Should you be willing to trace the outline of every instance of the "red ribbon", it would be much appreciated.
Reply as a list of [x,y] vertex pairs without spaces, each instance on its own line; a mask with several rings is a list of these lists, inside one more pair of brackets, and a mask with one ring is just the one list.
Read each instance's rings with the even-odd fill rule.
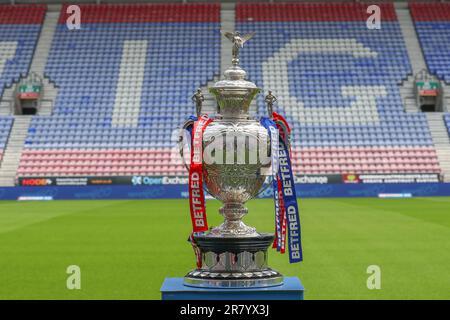
[[280,251],[281,253],[285,253],[286,227],[286,213],[282,192],[281,179],[278,178],[278,187],[279,197],[280,215],[281,235],[281,246]]
[[[280,121],[282,122],[288,131],[286,134],[290,134],[291,133],[291,129],[284,117],[276,112],[273,112],[272,117],[274,122],[278,124],[277,122]],[[286,136],[283,136],[283,140],[285,137]],[[283,133],[284,135],[284,131],[283,129]]]
[[[279,213],[280,211],[279,223],[281,227],[281,238],[276,237],[273,245],[274,249],[278,247],[278,242],[280,242],[280,252],[285,253],[286,234],[287,230],[286,225],[286,212],[283,199],[281,181],[277,175],[277,182],[278,188],[277,192],[279,193],[278,200],[279,204]],[[279,135],[286,145],[288,145],[288,136],[290,135],[291,129],[283,116],[275,112],[273,112],[272,116],[273,120],[276,124],[279,131]]]
[[191,233],[189,240],[191,244],[195,254],[196,258],[196,264],[198,268],[201,268],[202,266],[202,262],[201,251],[199,247],[197,245],[194,238],[194,233]]
[[208,230],[208,227],[206,215],[205,202],[203,187],[203,169],[202,165],[203,157],[203,134],[205,129],[212,120],[205,113],[194,123],[192,133],[191,160],[189,174],[189,195],[190,211],[193,229],[193,232],[203,232]]

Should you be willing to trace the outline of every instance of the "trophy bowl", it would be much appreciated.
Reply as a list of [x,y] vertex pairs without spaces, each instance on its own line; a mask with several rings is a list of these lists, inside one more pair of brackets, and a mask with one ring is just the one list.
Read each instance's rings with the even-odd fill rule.
[[[220,227],[211,230],[215,235],[250,236],[255,234],[255,228],[247,227],[241,220],[248,210],[244,207],[245,202],[255,197],[261,189],[267,176],[264,169],[270,168],[270,162],[264,163],[257,155],[258,144],[268,144],[269,138],[267,130],[256,121],[247,119],[243,120],[230,120],[225,117],[217,119],[206,128],[204,135],[205,150],[214,143],[214,152],[220,153],[220,157],[215,154],[217,161],[208,161],[208,158],[204,159],[204,174],[206,187],[209,193],[225,205],[219,210],[226,220]],[[268,146],[263,150],[269,150]]]

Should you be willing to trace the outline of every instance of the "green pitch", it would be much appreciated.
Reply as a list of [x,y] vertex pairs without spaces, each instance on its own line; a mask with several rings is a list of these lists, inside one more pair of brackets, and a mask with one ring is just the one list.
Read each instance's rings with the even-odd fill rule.
[[[0,202],[0,299],[160,299],[159,289],[165,277],[180,277],[194,267],[194,256],[190,246],[186,241],[191,228],[187,200],[143,200],[139,201],[66,201],[44,202]],[[390,199],[306,199],[300,201],[305,262],[289,265],[287,255],[280,255],[272,250],[269,259],[271,266],[286,275],[300,277],[306,288],[305,299],[450,299],[450,198]],[[263,231],[273,231],[273,202],[269,200],[253,200],[248,203],[250,212],[245,221]],[[66,267],[77,264],[81,269],[81,290],[67,290],[66,285]],[[368,290],[366,283],[369,276],[366,272],[368,265],[378,265],[381,269],[381,290]],[[219,202],[208,201],[208,215],[210,226],[222,222],[217,212]]]

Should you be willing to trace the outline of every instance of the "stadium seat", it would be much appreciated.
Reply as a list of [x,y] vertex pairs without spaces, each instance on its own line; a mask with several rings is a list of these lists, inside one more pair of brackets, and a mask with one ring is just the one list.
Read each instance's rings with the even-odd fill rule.
[[[22,77],[28,73],[32,58],[46,10],[46,6],[42,5],[0,5],[0,97],[2,96],[5,88],[10,87]],[[1,162],[6,145],[13,122],[13,118],[9,116],[0,116],[0,162]]]
[[81,30],[68,30],[66,26],[66,6],[62,9],[45,70],[46,75],[59,87],[52,116],[37,116],[32,119],[18,171],[18,176],[123,175],[185,175],[185,169],[180,163],[178,155],[172,162],[173,133],[194,109],[190,97],[197,87],[203,86],[220,73],[220,47],[219,34],[220,4],[144,4],[140,5],[80,5],[83,15],[83,25]]
[[[59,24],[55,33],[45,73],[59,87],[52,116],[33,117],[18,170],[18,176],[123,175],[186,175],[174,148],[174,131],[193,110],[190,95],[220,73],[220,6],[216,4],[163,4],[115,5],[82,5],[84,25],[80,31],[66,29],[66,7],[62,8]],[[242,50],[242,64],[252,80],[266,92],[271,89],[278,97],[277,110],[286,115],[293,128],[293,165],[298,174],[384,173],[440,173],[440,168],[426,119],[423,114],[406,114],[399,91],[399,84],[412,73],[407,52],[394,8],[391,4],[380,4],[383,14],[383,28],[379,30],[366,29],[367,5],[355,3],[335,4],[324,3],[304,4],[238,4],[236,8],[236,29],[243,33],[256,31],[257,35],[251,40],[252,49]],[[257,97],[257,116],[265,115],[264,94]]]
[[[399,91],[399,85],[412,72],[403,38],[393,5],[380,4],[383,15],[383,27],[379,30],[370,30],[366,27],[367,5],[354,3],[285,4],[247,4],[239,3],[236,8],[236,28],[243,33],[256,31],[256,35],[252,40],[251,49],[242,51],[242,63],[253,81],[266,92],[271,89],[278,97],[278,111],[286,115],[293,128],[294,171],[301,174],[370,173],[440,173],[439,164],[425,116],[421,114],[406,114]],[[265,115],[264,95],[260,95],[257,102],[259,115]]]
[[[423,52],[428,68],[431,72],[446,83],[450,83],[450,3],[410,3],[409,7]],[[450,115],[445,115],[446,126],[449,128],[448,121]],[[450,136],[450,128],[449,133]]]
[[40,32],[46,9],[46,5],[0,5],[0,98],[5,88],[10,86],[28,73],[34,51]]
[[434,74],[447,83],[450,83],[450,32],[450,5],[447,3],[410,3],[409,6],[411,15],[414,21],[418,36],[429,71]]

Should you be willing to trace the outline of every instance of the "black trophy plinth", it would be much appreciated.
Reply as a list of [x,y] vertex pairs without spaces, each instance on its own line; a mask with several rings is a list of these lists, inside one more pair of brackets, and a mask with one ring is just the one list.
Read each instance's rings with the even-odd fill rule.
[[273,270],[268,267],[268,250],[274,239],[274,234],[263,233],[256,236],[242,237],[216,237],[209,235],[194,236],[195,241],[200,250],[202,263],[202,267],[190,272],[185,276],[184,281],[185,285],[197,287],[210,288],[237,288],[241,287],[246,288],[269,287],[283,284],[283,276],[278,272]]

